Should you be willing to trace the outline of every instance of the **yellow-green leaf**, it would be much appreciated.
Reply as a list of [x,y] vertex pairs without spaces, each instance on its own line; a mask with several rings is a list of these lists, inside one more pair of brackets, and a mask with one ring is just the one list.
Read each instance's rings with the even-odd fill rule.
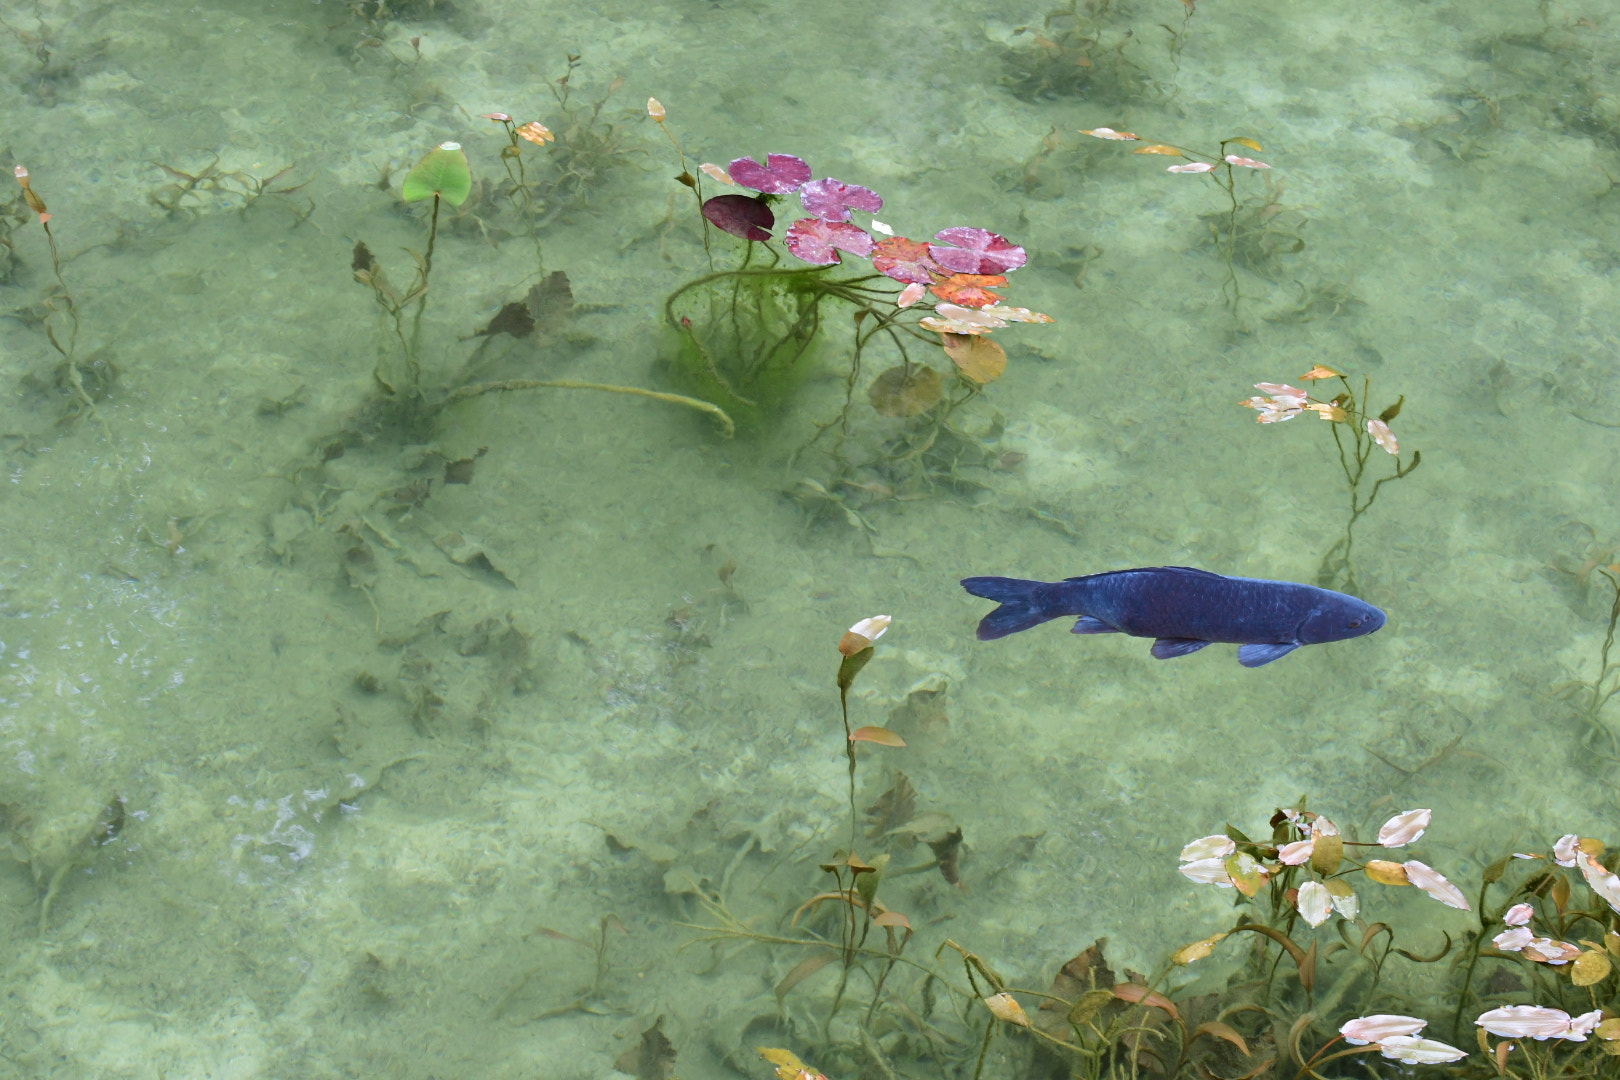
[[1315,835],[1310,862],[1310,866],[1325,876],[1334,874],[1338,869],[1343,857],[1343,841],[1339,835]]
[[1612,972],[1612,964],[1606,952],[1595,950],[1588,950],[1580,954],[1573,962],[1570,969],[1572,983],[1576,986],[1592,986],[1602,981]]
[[1263,152],[1263,147],[1256,141],[1247,137],[1237,137],[1226,140],[1228,143],[1240,145],[1258,152]]
[[1382,860],[1369,860],[1363,869],[1368,877],[1377,882],[1388,885],[1406,885],[1410,883],[1403,864]]
[[1082,995],[1071,1007],[1067,1015],[1068,1022],[1077,1029],[1087,1024],[1098,1011],[1115,1000],[1111,990],[1105,989],[1093,989]]
[[1246,897],[1254,897],[1269,878],[1263,867],[1249,855],[1241,852],[1226,858],[1225,867],[1235,887]]
[[1172,963],[1179,965],[1189,964],[1206,957],[1212,953],[1216,945],[1220,943],[1228,934],[1223,932],[1193,943],[1183,946],[1172,955]]

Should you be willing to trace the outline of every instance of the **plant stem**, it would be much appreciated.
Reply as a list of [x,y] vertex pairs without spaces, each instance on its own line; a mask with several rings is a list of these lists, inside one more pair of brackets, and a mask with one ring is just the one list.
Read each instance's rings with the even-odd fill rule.
[[420,373],[419,352],[422,320],[426,305],[441,201],[441,195],[435,190],[428,243],[421,271],[421,290],[413,320],[412,331],[407,351],[406,360],[410,383],[409,391],[412,396],[420,396]]
[[724,410],[712,403],[687,396],[638,388],[570,380],[541,380],[516,379],[461,387],[449,394],[442,404],[446,406],[487,393],[540,388],[556,388],[592,390],[646,397],[703,411],[714,417],[721,427],[723,437],[730,438],[735,434],[735,424]]

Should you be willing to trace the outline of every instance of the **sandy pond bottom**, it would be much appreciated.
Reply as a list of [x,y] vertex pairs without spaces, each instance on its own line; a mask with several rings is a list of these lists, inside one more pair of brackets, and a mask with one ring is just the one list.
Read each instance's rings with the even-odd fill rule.
[[[34,1078],[603,1077],[659,1016],[684,1079],[768,1074],[743,1051],[765,1037],[813,1055],[836,967],[774,996],[802,952],[695,940],[717,897],[753,932],[780,933],[849,837],[844,743],[833,679],[843,628],[880,611],[896,619],[851,697],[852,721],[894,727],[905,749],[864,748],[856,801],[862,810],[907,777],[917,820],[962,828],[959,886],[932,869],[893,877],[883,896],[918,928],[907,954],[928,960],[948,936],[1030,987],[1101,935],[1117,965],[1155,970],[1172,949],[1227,926],[1229,895],[1176,874],[1179,847],[1228,823],[1250,830],[1299,797],[1364,837],[1398,809],[1435,808],[1418,853],[1472,892],[1489,860],[1613,823],[1613,763],[1558,691],[1595,673],[1609,596],[1591,571],[1617,548],[1614,344],[1620,338],[1617,29],[1605,5],[1433,4],[1311,8],[1252,0],[1115,4],[1107,40],[1133,32],[1124,76],[1080,95],[1011,92],[1042,6],[419,3],[386,18],[370,3],[108,7],[50,1],[6,16],[0,98],[7,160],[28,167],[66,259],[58,285],[37,219],[18,200],[0,225],[5,492],[0,515],[0,1001],[0,1075]],[[987,461],[948,477],[845,472],[804,441],[840,407],[843,372],[823,371],[766,437],[725,442],[702,415],[627,396],[536,390],[466,401],[413,433],[364,420],[381,333],[350,264],[360,239],[402,284],[425,228],[397,199],[401,167],[447,138],[463,143],[484,189],[439,238],[423,357],[433,387],[465,374],[654,386],[661,297],[708,264],[673,154],[639,104],[658,95],[693,162],[792,151],[824,173],[881,191],[897,232],[978,224],[1029,248],[1008,298],[1059,320],[1000,332],[1012,363],[972,414]],[[1391,614],[1381,633],[1244,671],[1226,646],[1159,664],[1138,639],[1071,637],[1060,624],[981,646],[964,574],[1068,575],[1159,563],[1306,581],[1343,526],[1344,494],[1324,424],[1259,427],[1235,401],[1320,363],[1368,377],[1423,467],[1382,494],[1357,533],[1362,591]],[[527,225],[499,199],[499,110],[567,129],[549,87],[576,50],[575,122],[622,76],[600,117],[623,152],[571,189],[538,147],[545,268],[569,275],[573,313],[523,341],[470,336],[537,279]],[[1198,147],[1241,133],[1263,144],[1289,235],[1236,269],[1238,307],[1204,219],[1227,204],[1209,182],[1074,132],[1103,124]],[[1472,924],[1426,899],[1366,898],[1422,941]],[[65,331],[64,288],[94,409],[77,405],[44,329]],[[924,868],[932,854],[904,832],[861,840],[862,854]],[[877,458],[898,425],[860,412],[851,453]],[[244,205],[253,184],[290,165],[285,192]],[[1029,1061],[1011,1041],[989,1068],[1013,1076]],[[470,483],[443,483],[444,464],[472,459]]]

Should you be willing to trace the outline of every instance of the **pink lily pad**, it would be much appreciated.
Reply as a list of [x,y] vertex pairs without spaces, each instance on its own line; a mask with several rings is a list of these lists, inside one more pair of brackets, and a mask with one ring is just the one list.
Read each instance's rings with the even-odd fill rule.
[[937,263],[953,273],[980,274],[1004,274],[1025,265],[1028,256],[1023,248],[1012,244],[1003,237],[983,229],[964,227],[954,227],[940,231],[928,246],[929,252]]
[[875,269],[897,281],[926,285],[945,275],[930,254],[928,244],[903,237],[892,237],[876,242],[873,248],[872,260]]
[[872,213],[878,212],[883,206],[883,199],[868,188],[856,185],[849,185],[830,177],[806,183],[798,190],[804,209],[824,221],[833,222],[849,221],[851,209]]
[[704,202],[702,206],[703,216],[716,227],[724,231],[751,241],[766,241],[772,238],[768,230],[774,225],[774,215],[763,200],[738,194],[726,194],[713,197]]
[[797,220],[786,232],[784,242],[790,252],[803,261],[818,265],[829,265],[840,261],[837,250],[841,250],[864,257],[871,253],[874,244],[870,235],[852,224],[829,222],[814,217]]
[[767,164],[763,165],[751,158],[740,158],[731,162],[728,171],[732,179],[739,185],[768,194],[782,194],[797,190],[812,177],[811,168],[801,159],[793,155],[767,154]]

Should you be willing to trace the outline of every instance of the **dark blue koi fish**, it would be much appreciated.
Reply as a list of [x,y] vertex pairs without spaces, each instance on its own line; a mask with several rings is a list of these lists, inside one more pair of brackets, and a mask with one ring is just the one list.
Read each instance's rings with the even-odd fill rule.
[[1079,634],[1119,633],[1156,639],[1151,651],[1158,660],[1185,655],[1217,642],[1239,644],[1238,659],[1245,667],[1258,667],[1278,659],[1301,646],[1344,640],[1374,633],[1386,623],[1385,612],[1349,595],[1299,583],[1224,576],[1188,567],[1154,567],[1102,573],[1052,583],[999,577],[969,577],[960,583],[970,594],[999,602],[1000,606],[982,619],[976,633],[980,640],[995,640],[1059,617],[1079,616],[1072,632]]

